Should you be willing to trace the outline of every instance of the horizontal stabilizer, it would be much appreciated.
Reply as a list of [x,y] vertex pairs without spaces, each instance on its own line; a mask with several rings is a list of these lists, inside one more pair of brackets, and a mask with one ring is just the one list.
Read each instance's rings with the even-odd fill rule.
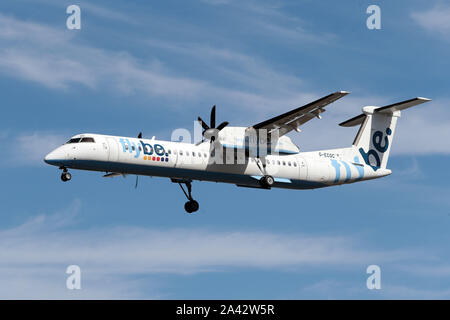
[[395,112],[396,111],[400,111],[411,107],[417,105],[430,101],[432,100],[430,99],[421,97],[417,97],[417,98],[412,99],[397,103],[382,107],[375,109],[375,112],[386,113],[391,114]]
[[354,127],[352,126],[360,125],[364,120],[366,115],[365,114],[361,114],[359,115],[354,117],[339,124],[340,126],[347,127]]
[[[403,110],[411,107],[417,105],[430,101],[431,99],[420,97],[396,103],[390,105],[377,108],[374,111],[374,113],[393,114],[394,112]],[[351,127],[356,126],[362,124],[365,119],[366,115],[365,114],[361,114],[339,124],[340,126],[347,127]]]

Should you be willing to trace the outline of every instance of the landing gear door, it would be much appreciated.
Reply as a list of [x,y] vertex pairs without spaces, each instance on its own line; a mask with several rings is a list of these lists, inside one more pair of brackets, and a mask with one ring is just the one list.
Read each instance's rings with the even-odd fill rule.
[[119,147],[118,143],[115,139],[111,137],[107,137],[108,151],[108,161],[118,161],[119,155]]

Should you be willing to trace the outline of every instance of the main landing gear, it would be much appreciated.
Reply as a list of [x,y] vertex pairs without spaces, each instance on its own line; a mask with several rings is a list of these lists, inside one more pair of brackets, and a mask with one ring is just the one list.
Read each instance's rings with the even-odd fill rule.
[[[258,157],[255,161],[262,174],[264,174],[264,176],[260,178],[259,182],[260,182],[261,187],[267,189],[271,189],[271,188],[275,182],[273,177],[271,175],[267,175],[266,172],[266,164],[264,164]],[[262,165],[262,167],[261,168],[260,161]]]
[[263,188],[269,189],[273,186],[274,182],[274,178],[273,177],[269,175],[265,175],[260,179],[260,183]]
[[64,182],[70,181],[72,176],[71,175],[67,170],[67,168],[63,168],[65,167],[61,168],[63,171],[61,175],[61,180]]
[[[199,203],[195,200],[193,198],[191,194],[192,186],[191,181],[189,180],[184,180],[176,181],[172,180],[173,182],[177,182],[180,186],[183,192],[188,200],[185,204],[184,207],[186,211],[186,212],[191,213],[198,211],[199,207]],[[187,193],[184,188],[182,184],[185,184],[187,188]]]

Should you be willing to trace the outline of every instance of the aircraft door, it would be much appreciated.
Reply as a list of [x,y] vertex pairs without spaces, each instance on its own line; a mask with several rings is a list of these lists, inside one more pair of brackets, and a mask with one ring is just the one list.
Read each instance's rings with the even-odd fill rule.
[[306,180],[307,178],[308,173],[308,169],[306,161],[302,158],[299,158],[297,162],[299,167],[299,179],[302,180]]
[[107,137],[106,139],[108,144],[108,161],[118,161],[119,155],[119,147],[118,143],[115,139],[111,137]]

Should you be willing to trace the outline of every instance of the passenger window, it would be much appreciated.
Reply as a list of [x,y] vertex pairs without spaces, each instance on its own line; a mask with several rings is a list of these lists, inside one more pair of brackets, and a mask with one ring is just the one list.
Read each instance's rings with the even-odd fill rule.
[[286,164],[286,162],[284,161],[282,163],[284,167]]
[[135,151],[135,146],[132,146],[132,150]]
[[280,161],[278,159],[277,164],[280,165]]
[[169,154],[171,154],[171,150],[169,148],[168,153]]
[[192,152],[192,154],[195,158],[195,152]]
[[183,155],[183,151],[181,149],[179,152],[180,155]]
[[288,162],[288,166],[291,166],[291,162]]
[[207,158],[207,154],[205,153],[203,154],[205,158]]
[[128,145],[125,145],[125,149],[128,150],[129,149]]
[[201,153],[199,152],[198,151],[198,156],[201,157]]
[[297,163],[295,162],[293,162],[294,167],[297,167]]

